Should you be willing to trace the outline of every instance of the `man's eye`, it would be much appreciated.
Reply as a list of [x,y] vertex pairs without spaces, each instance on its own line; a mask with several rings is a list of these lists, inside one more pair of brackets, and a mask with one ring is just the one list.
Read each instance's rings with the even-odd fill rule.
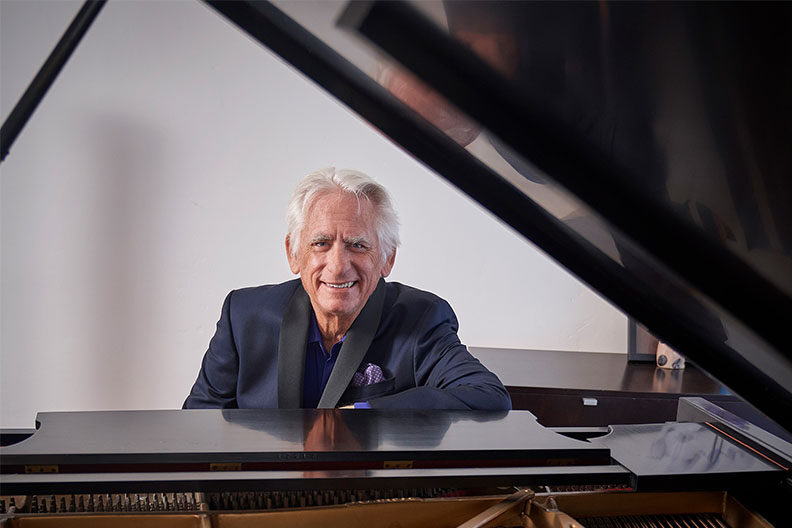
[[360,243],[353,243],[349,246],[355,249],[366,249],[366,247],[364,244]]
[[317,241],[312,243],[312,245],[315,247],[324,247],[327,243],[324,241]]

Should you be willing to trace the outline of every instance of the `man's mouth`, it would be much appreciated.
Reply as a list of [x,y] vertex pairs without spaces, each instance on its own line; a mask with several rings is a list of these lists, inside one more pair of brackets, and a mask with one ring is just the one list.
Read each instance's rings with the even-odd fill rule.
[[340,283],[336,283],[322,282],[327,286],[336,289],[341,289],[350,288],[355,285],[358,281],[350,281],[348,282]]

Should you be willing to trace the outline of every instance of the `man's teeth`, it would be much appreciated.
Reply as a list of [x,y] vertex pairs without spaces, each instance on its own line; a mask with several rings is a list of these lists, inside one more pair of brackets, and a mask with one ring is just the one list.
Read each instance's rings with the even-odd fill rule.
[[336,284],[330,283],[325,283],[326,285],[330,287],[339,289],[352,287],[355,283],[357,281],[350,281],[348,282]]

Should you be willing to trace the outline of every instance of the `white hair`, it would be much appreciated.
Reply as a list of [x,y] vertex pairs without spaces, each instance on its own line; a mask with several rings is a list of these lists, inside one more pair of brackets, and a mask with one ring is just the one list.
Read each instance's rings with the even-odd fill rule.
[[296,256],[300,242],[300,235],[305,223],[306,214],[315,199],[325,194],[338,191],[354,194],[358,199],[365,198],[375,207],[376,231],[383,259],[387,258],[399,245],[399,223],[397,214],[386,189],[367,175],[359,171],[348,169],[337,169],[330,167],[309,173],[300,180],[290,200],[287,211],[287,225],[292,257]]

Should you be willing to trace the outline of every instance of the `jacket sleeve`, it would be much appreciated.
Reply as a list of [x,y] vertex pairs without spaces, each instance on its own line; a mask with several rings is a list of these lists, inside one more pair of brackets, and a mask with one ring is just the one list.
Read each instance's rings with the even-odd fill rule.
[[372,408],[402,408],[484,410],[511,410],[510,396],[498,378],[469,353],[466,346],[461,343],[457,335],[458,323],[452,308],[446,301],[437,298],[424,313],[417,328],[413,359],[416,387],[394,394],[372,399],[368,402]]
[[198,377],[183,405],[183,409],[216,408],[237,408],[236,392],[239,367],[239,358],[235,344],[231,323],[231,300],[234,292],[231,292],[225,299],[215,333],[204,356]]

